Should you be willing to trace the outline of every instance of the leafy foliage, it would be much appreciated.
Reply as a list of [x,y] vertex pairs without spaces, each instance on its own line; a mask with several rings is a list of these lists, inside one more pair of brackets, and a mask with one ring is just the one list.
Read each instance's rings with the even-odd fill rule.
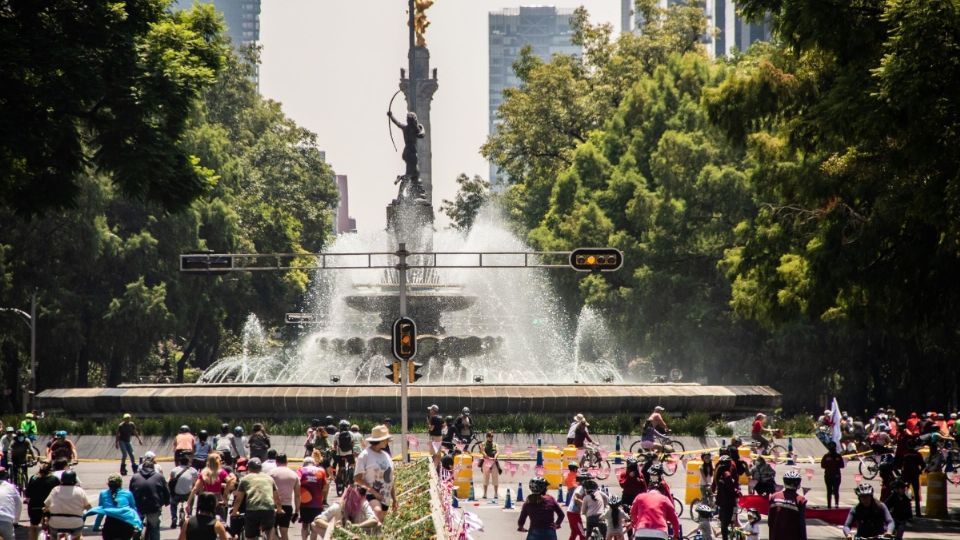
[[451,227],[459,231],[466,232],[471,228],[482,206],[490,197],[490,184],[476,174],[472,179],[462,173],[457,177],[458,191],[456,197],[453,201],[443,200],[441,210],[451,221]]
[[960,71],[960,1],[930,3],[917,0],[837,2],[813,5],[799,0],[746,0],[737,5],[751,18],[771,17],[778,32],[774,44],[760,44],[728,61],[707,61],[696,43],[704,28],[700,6],[682,5],[662,9],[650,0],[636,2],[645,30],[612,40],[611,28],[590,26],[581,10],[574,28],[585,53],[579,58],[556,56],[546,63],[524,53],[514,66],[522,85],[506,93],[498,129],[481,151],[510,176],[511,185],[501,200],[537,248],[562,250],[581,245],[612,245],[624,251],[627,261],[621,272],[581,279],[563,275],[555,278],[569,305],[590,304],[606,313],[629,355],[719,382],[771,384],[785,393],[785,406],[814,408],[838,392],[855,408],[920,399],[940,406],[957,393],[959,337],[955,278],[960,275],[958,122],[960,115],[951,82]]
[[139,200],[156,202],[168,209],[182,209],[211,186],[209,173],[180,145],[196,100],[222,69],[229,45],[221,35],[222,25],[211,5],[175,12],[168,10],[169,0],[129,0],[121,3],[84,0],[57,0],[49,2],[9,1],[0,4],[0,118],[0,195],[18,212],[29,215],[49,209],[76,205],[82,189],[82,176],[93,168],[105,174],[124,194]]
[[[17,201],[4,198],[0,210],[0,306],[27,305],[30,291],[38,288],[38,388],[116,384],[123,382],[181,380],[187,367],[203,368],[238,346],[238,335],[248,313],[255,312],[269,325],[281,325],[282,314],[302,302],[311,277],[305,272],[214,277],[181,276],[178,255],[189,250],[208,249],[230,252],[316,252],[326,244],[337,196],[330,168],[322,159],[314,135],[284,116],[279,104],[261,99],[251,81],[258,51],[248,50],[243,60],[228,51],[214,80],[191,103],[177,145],[207,180],[207,192],[179,211],[170,214],[161,204],[133,198],[117,180],[121,172],[98,168],[84,168],[72,181],[76,188],[74,207],[49,209],[43,218],[24,219]],[[29,335],[12,326],[0,336],[4,378],[16,389],[29,355]],[[170,176],[164,168],[154,168],[149,175],[162,185]],[[208,11],[201,6],[196,13],[173,17],[193,21]],[[152,35],[150,47],[156,48],[167,37]]]

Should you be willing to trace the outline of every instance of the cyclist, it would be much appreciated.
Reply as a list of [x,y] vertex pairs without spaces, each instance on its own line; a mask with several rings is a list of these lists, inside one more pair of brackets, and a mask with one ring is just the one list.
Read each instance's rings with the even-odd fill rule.
[[173,446],[175,463],[179,463],[182,456],[186,456],[189,458],[195,446],[195,438],[190,431],[190,427],[187,425],[181,425],[175,438]]
[[584,519],[586,527],[585,536],[590,538],[594,529],[599,529],[602,537],[606,537],[607,529],[606,524],[602,519],[608,505],[608,498],[603,492],[599,491],[599,484],[592,478],[584,482],[583,487],[585,492],[580,503],[580,512]]
[[43,511],[44,502],[54,487],[60,484],[59,479],[52,474],[52,469],[51,464],[47,462],[42,462],[36,474],[30,479],[24,492],[30,524],[29,537],[32,540],[37,540],[39,533],[39,529],[44,516]]
[[38,435],[38,427],[33,413],[26,413],[25,418],[21,423],[20,428],[31,442],[35,442]]
[[749,508],[747,511],[747,523],[743,528],[743,530],[746,535],[746,540],[759,540],[760,536],[760,527],[759,523],[761,519],[761,513],[755,508]]
[[108,477],[107,489],[100,492],[97,506],[87,513],[98,515],[92,530],[99,531],[101,520],[105,517],[105,523],[103,527],[102,537],[107,540],[130,540],[137,531],[142,529],[143,524],[137,511],[134,498],[132,492],[122,488],[123,482],[122,476],[118,474],[112,474]]
[[267,458],[267,453],[271,446],[271,440],[263,425],[259,423],[255,423],[252,428],[252,432],[248,439],[249,456],[259,458],[263,463]]
[[4,435],[0,439],[0,466],[8,467],[8,457],[9,449],[15,438],[15,429],[11,426],[6,427]]
[[67,432],[63,430],[59,430],[55,432],[55,438],[49,443],[47,451],[49,460],[52,461],[59,459],[66,459],[69,463],[73,463],[77,461],[77,455],[75,445],[67,438]]
[[775,480],[776,474],[775,470],[766,461],[762,456],[758,456],[750,473],[755,482],[754,491],[757,495],[768,496],[776,491],[776,484]]
[[912,520],[911,500],[906,491],[907,484],[897,478],[892,484],[892,493],[883,501],[894,520],[894,535],[898,540],[903,538],[907,522]]
[[246,446],[246,437],[244,437],[244,428],[238,425],[234,427],[230,443],[231,444],[230,451],[232,457],[232,461],[235,462],[241,458],[247,459]]
[[658,452],[664,450],[659,440],[664,437],[669,430],[666,423],[663,418],[662,414],[665,409],[661,406],[657,405],[644,423],[641,434],[641,445],[645,450]]
[[770,497],[770,505],[768,519],[770,540],[807,540],[806,532],[805,511],[807,502],[804,496],[798,493],[801,482],[801,476],[798,470],[789,470],[782,476],[784,488]]
[[[339,472],[341,468],[345,469],[347,466],[354,467],[356,463],[356,458],[357,454],[354,449],[354,445],[353,434],[349,431],[350,425],[349,421],[344,419],[339,422],[339,429],[337,435],[334,439],[334,465],[338,472],[337,477],[339,478]],[[352,484],[352,479],[347,478],[346,485]]]
[[208,440],[209,436],[207,430],[201,430],[199,433],[194,447],[192,464],[193,468],[199,471],[205,466],[207,458],[212,450],[212,445]]
[[737,468],[736,463],[726,454],[722,454],[719,459],[712,485],[718,509],[718,516],[720,521],[722,537],[726,540],[729,536],[729,530],[740,493]]
[[168,489],[170,493],[171,501],[170,507],[171,521],[171,528],[177,528],[178,524],[178,513],[179,505],[188,501],[191,493],[198,477],[198,472],[195,468],[191,466],[191,458],[186,454],[181,454],[176,467],[171,470],[168,480]]
[[538,477],[530,480],[529,485],[529,494],[523,504],[518,521],[518,531],[527,532],[525,525],[527,518],[530,517],[530,527],[526,540],[556,540],[556,530],[560,528],[564,518],[563,511],[555,499],[547,493],[548,483],[544,478]]
[[587,538],[584,532],[581,510],[582,503],[585,492],[585,483],[593,479],[589,473],[579,473],[576,477],[577,484],[570,499],[570,503],[567,509],[567,518],[571,530],[569,538],[571,540]]
[[232,447],[232,435],[229,424],[223,423],[220,429],[220,433],[213,438],[212,446],[221,457],[223,463],[229,464],[233,464]]
[[136,426],[132,421],[132,415],[129,413],[125,413],[122,418],[122,422],[118,426],[115,436],[115,447],[121,451],[120,475],[127,475],[126,460],[129,457],[133,473],[136,473],[138,465],[133,449],[132,442],[134,436],[142,447],[143,442]]
[[620,498],[612,495],[609,499],[609,504],[605,513],[604,518],[607,528],[607,532],[605,540],[625,540],[626,529],[629,524],[629,515],[625,512]]
[[596,444],[590,435],[588,430],[589,424],[586,419],[582,414],[577,414],[578,424],[574,430],[574,446],[578,449],[584,448],[587,441],[591,443]]
[[700,455],[701,463],[699,472],[700,476],[699,486],[701,495],[701,502],[706,504],[712,506],[713,502],[713,494],[711,490],[711,485],[714,474],[714,465],[712,459],[712,454],[709,452],[705,452]]
[[60,485],[54,487],[45,501],[45,509],[48,515],[48,526],[52,537],[58,538],[62,535],[71,537],[75,540],[81,539],[84,522],[83,514],[91,507],[85,492],[78,484],[77,476],[74,471],[67,470],[62,473]]
[[751,438],[760,444],[761,453],[766,454],[771,443],[764,437],[764,431],[773,435],[775,430],[764,426],[766,415],[763,413],[757,413],[751,427]]
[[[32,445],[23,432],[18,430],[15,434],[14,440],[10,445],[8,462],[10,467],[10,471],[15,481],[21,478],[26,479],[27,475],[27,470],[31,462],[35,462],[37,458],[34,454]],[[18,489],[23,489],[25,484],[18,484]]]
[[874,489],[870,484],[862,483],[854,490],[859,500],[858,504],[850,510],[843,528],[844,533],[849,538],[854,538],[851,529],[855,524],[857,528],[857,537],[873,537],[885,534],[893,534],[895,523],[885,504],[874,499]]
[[713,515],[713,508],[707,504],[701,503],[691,510],[697,514],[697,528],[690,533],[684,538],[689,538],[703,540],[711,540],[715,538],[715,531],[711,523],[711,519]]
[[647,421],[652,423],[654,427],[663,433],[667,433],[669,429],[663,417],[664,407],[658,405],[655,406],[653,411],[647,419]]
[[303,465],[298,471],[300,486],[300,500],[301,504],[299,509],[301,526],[301,535],[303,539],[307,539],[309,526],[322,512],[326,504],[326,499],[329,488],[329,481],[326,471],[327,461],[324,457],[318,466],[315,462],[313,457],[308,457],[303,459]]
[[664,475],[664,470],[662,464],[657,463],[650,466],[648,470],[649,481],[648,486],[648,490],[656,490],[660,492],[672,501],[672,495],[668,483],[663,479]]

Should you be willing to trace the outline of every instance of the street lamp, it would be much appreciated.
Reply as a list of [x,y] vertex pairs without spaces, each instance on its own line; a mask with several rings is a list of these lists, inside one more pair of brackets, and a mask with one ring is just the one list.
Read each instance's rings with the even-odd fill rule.
[[29,314],[20,309],[0,307],[0,312],[13,312],[23,317],[31,332],[31,355],[29,388],[25,390],[22,400],[23,411],[26,412],[30,403],[31,397],[36,391],[36,296],[38,296],[35,289],[31,297],[31,308]]

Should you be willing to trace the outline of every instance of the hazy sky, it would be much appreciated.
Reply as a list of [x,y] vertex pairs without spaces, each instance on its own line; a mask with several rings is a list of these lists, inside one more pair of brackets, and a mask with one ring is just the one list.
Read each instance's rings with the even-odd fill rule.
[[[385,227],[385,205],[397,194],[392,180],[404,170],[399,151],[395,154],[387,130],[386,107],[397,88],[400,68],[407,66],[406,0],[263,0],[261,18],[262,65],[260,72],[260,91],[265,97],[282,102],[285,113],[302,125],[318,134],[319,144],[337,173],[349,176],[350,214],[357,219],[359,231]],[[513,0],[438,0],[428,12],[431,25],[426,34],[432,68],[438,68],[439,89],[434,97],[432,109],[434,205],[438,210],[441,199],[451,199],[456,192],[455,179],[460,172],[487,177],[490,169],[478,152],[488,133],[488,105],[487,12],[537,2]],[[562,7],[588,6],[594,22],[610,22],[619,30],[620,0],[560,0],[546,4]],[[401,93],[393,104],[397,114],[407,108]],[[402,151],[402,139],[397,131],[394,135]]]

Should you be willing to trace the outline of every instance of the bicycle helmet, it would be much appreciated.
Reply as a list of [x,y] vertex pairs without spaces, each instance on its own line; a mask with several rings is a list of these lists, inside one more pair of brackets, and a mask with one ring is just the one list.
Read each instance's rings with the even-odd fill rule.
[[867,483],[860,483],[855,489],[855,494],[858,496],[873,496],[874,492],[873,486]]
[[664,470],[662,464],[658,463],[653,465],[648,468],[647,472],[651,477],[655,476],[659,478],[664,475]]
[[469,416],[470,414],[470,410],[468,407],[464,407],[462,410],[462,414],[466,416]]
[[5,430],[6,433],[14,433],[15,431],[15,430],[12,426],[8,426]]
[[444,422],[449,425],[452,425],[454,420],[453,417],[448,415],[444,417]]
[[723,464],[728,462],[731,461],[731,457],[726,454],[724,454],[719,457],[718,462],[719,463]]
[[320,427],[321,423],[320,419],[315,418],[311,420],[311,427],[318,428],[316,427]]
[[590,480],[594,477],[588,472],[581,472],[576,475],[576,480],[577,482],[582,484],[589,480]]
[[638,469],[639,463],[637,459],[633,457],[630,457],[626,459],[626,469],[629,470],[634,470]]
[[345,419],[341,419],[338,424],[338,426],[339,430],[344,431],[349,430],[350,426],[351,425],[349,421]]
[[55,432],[55,438],[65,438],[67,435],[67,431],[63,430],[59,430]]
[[748,520],[753,520],[758,521],[761,519],[761,515],[759,511],[755,508],[751,508],[747,510],[747,516]]
[[695,512],[702,517],[707,517],[712,516],[713,512],[713,508],[706,504],[701,503],[695,506]]
[[790,470],[783,474],[783,482],[786,487],[797,488],[799,487],[802,479],[800,472],[796,470]]
[[242,426],[236,426],[234,429],[234,434],[238,436],[242,436],[244,434],[244,430]]
[[229,432],[230,428],[229,424],[225,423],[224,423],[222,424],[221,425],[221,433],[225,433],[224,434]]
[[599,489],[599,485],[596,480],[590,478],[583,483],[584,490],[589,494],[595,493]]
[[528,485],[530,493],[536,495],[542,495],[546,493],[548,487],[548,483],[543,477],[537,477],[530,480]]
[[573,471],[575,471],[579,469],[579,465],[574,461],[572,461],[568,463],[568,470]]
[[731,438],[730,445],[733,446],[738,446],[742,445],[742,440],[737,436],[735,436]]
[[207,430],[203,429],[205,430],[200,430],[198,434],[201,438],[207,437],[209,435],[207,431]]
[[182,433],[187,433],[191,430],[190,429],[188,425],[181,425],[179,428],[179,432]]

